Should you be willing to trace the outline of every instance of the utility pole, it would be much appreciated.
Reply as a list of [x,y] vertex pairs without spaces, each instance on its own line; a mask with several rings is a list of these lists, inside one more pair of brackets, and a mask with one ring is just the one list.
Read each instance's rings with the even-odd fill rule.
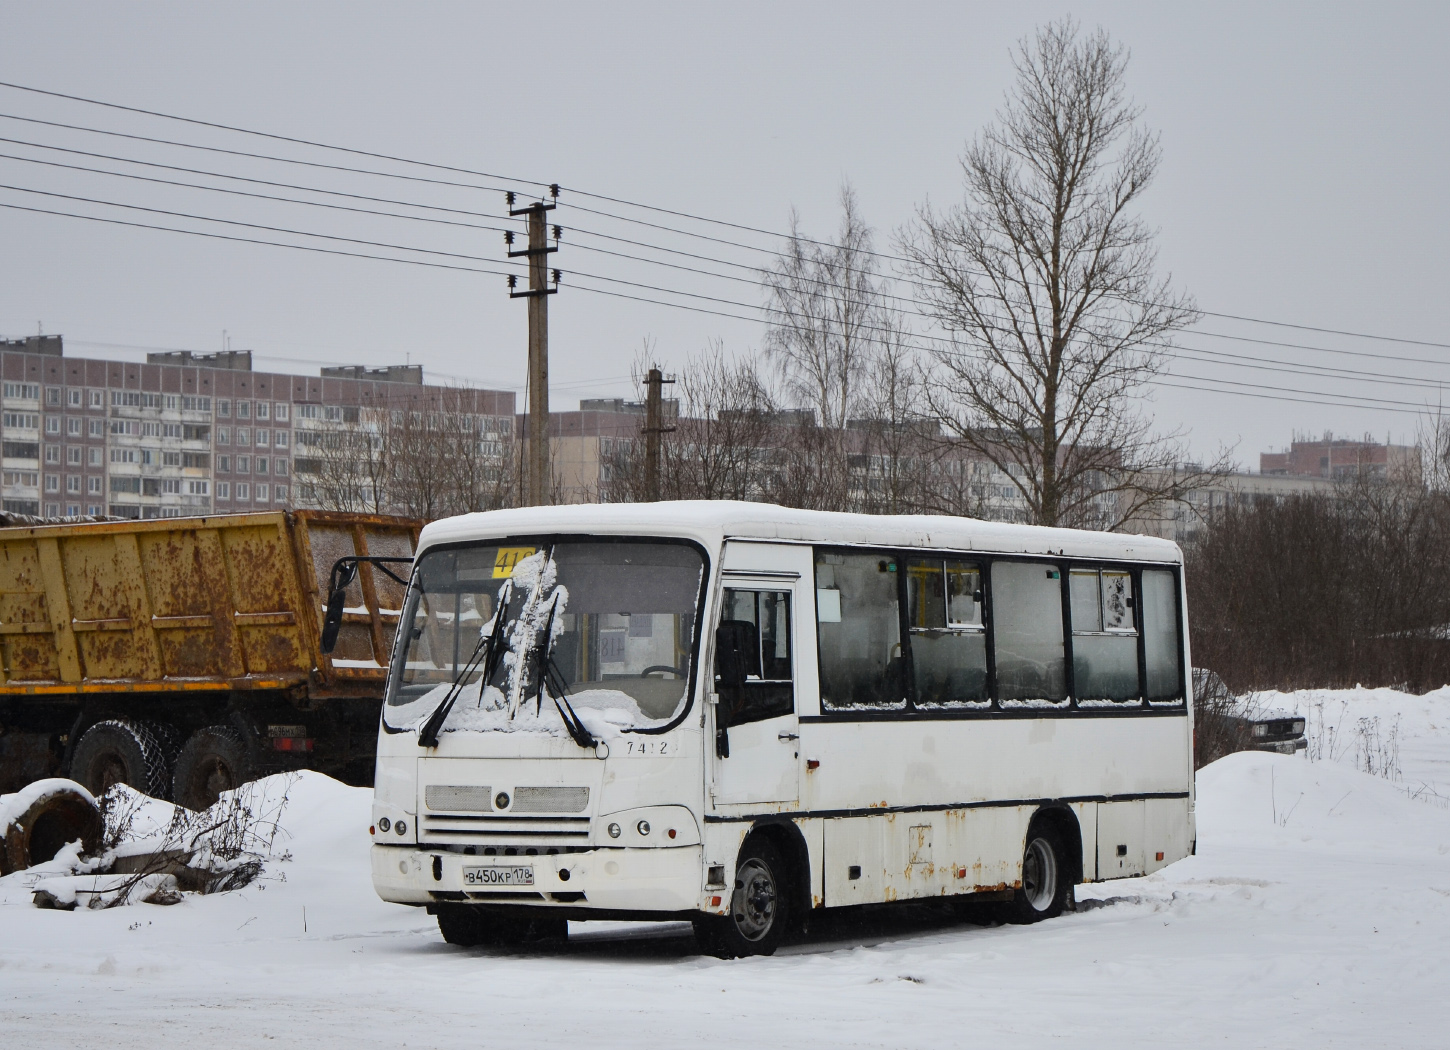
[[506,194],[510,217],[526,217],[528,248],[513,251],[513,232],[504,233],[508,258],[527,257],[529,261],[529,286],[527,290],[516,290],[516,276],[507,277],[510,298],[528,298],[528,376],[527,465],[524,471],[524,500],[529,505],[546,505],[551,502],[552,482],[549,434],[548,367],[548,328],[547,295],[557,294],[561,271],[553,270],[553,287],[548,284],[547,255],[558,251],[559,226],[553,227],[555,245],[549,246],[545,214],[556,207],[560,187],[556,184],[549,186],[551,202],[538,201],[521,208],[514,208],[515,196],[512,192]]
[[644,431],[646,438],[646,493],[648,501],[658,501],[660,497],[660,459],[662,434],[673,431],[676,427],[663,425],[662,385],[675,382],[674,378],[666,379],[658,368],[651,367],[646,375],[646,424]]

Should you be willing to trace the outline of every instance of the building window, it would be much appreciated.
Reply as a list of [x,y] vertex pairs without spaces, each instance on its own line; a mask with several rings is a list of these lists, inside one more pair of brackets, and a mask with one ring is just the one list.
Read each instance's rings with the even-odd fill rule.
[[91,447],[87,449],[87,465],[93,467],[98,467],[103,465],[104,449],[99,447]]
[[249,499],[249,485],[245,483],[239,483],[235,485],[236,491],[236,499],[239,501],[245,501]]
[[229,482],[218,482],[217,489],[217,499],[226,500],[230,499],[230,492],[231,486]]
[[105,433],[104,428],[104,419],[90,419],[88,422],[88,435],[92,438],[103,438]]
[[217,459],[217,466],[218,472],[225,473],[230,473],[231,467],[230,456],[226,455],[219,455]]
[[182,465],[182,456],[181,452],[167,451],[162,453],[162,465],[174,467]]
[[45,390],[46,400],[47,406],[59,406],[62,402],[62,393],[60,388],[50,387]]
[[277,457],[274,461],[274,473],[278,476],[287,476],[288,472],[288,463],[286,459]]
[[250,456],[238,455],[235,460],[235,473],[248,474],[251,472],[251,461]]
[[89,406],[92,410],[103,409],[105,404],[104,394],[104,390],[89,390]]
[[250,444],[251,438],[251,433],[248,428],[238,427],[236,430],[236,444],[240,447],[245,447]]
[[297,406],[297,414],[299,419],[318,419],[320,406],[315,404],[302,404]]
[[287,485],[276,485],[274,488],[274,501],[279,502],[285,502],[287,499]]
[[217,443],[221,445],[229,445],[231,442],[231,432],[229,427],[219,427],[217,431]]
[[265,420],[269,418],[270,414],[270,403],[263,401],[259,401],[256,405],[256,418],[259,420]]
[[46,463],[60,463],[60,446],[48,444],[44,450],[44,458]]
[[66,447],[66,465],[77,466],[81,465],[83,457],[83,451],[81,447],[72,445]]
[[[87,478],[87,490],[88,494],[101,494],[103,490],[102,477],[93,475]],[[97,513],[93,511],[90,513]]]
[[80,505],[76,504],[67,504],[65,510],[66,517],[75,517],[80,515],[81,509]]
[[277,448],[284,449],[288,447],[289,441],[287,432],[283,430],[277,430],[274,434],[274,443]]
[[208,495],[210,490],[210,485],[209,481],[203,480],[189,480],[187,483],[187,493],[190,495]]
[[277,403],[275,406],[274,419],[279,422],[288,420],[289,416],[289,405],[285,403]]
[[267,484],[260,483],[255,486],[256,494],[256,500],[260,502],[264,502],[268,500],[269,496],[268,488]]
[[54,415],[48,415],[45,419],[45,433],[58,435],[61,431],[61,417]]
[[216,413],[218,417],[226,418],[231,416],[231,403],[229,399],[218,399],[216,403]]
[[55,503],[47,503],[45,506],[45,516],[54,518],[59,516],[59,505]]
[[78,495],[81,491],[81,477],[78,475],[68,475],[66,479],[66,492]]
[[40,397],[40,388],[39,384],[11,383],[3,383],[3,397],[7,398],[13,398],[38,401]]
[[255,472],[258,474],[267,474],[269,471],[269,461],[267,457],[259,456],[255,458]]
[[71,416],[66,418],[66,430],[67,436],[74,437],[80,437],[83,432],[82,418]]
[[251,416],[251,405],[249,401],[236,401],[236,418],[241,419],[249,419]]
[[83,407],[84,401],[84,392],[80,389],[69,389],[67,392],[67,404],[72,407]]

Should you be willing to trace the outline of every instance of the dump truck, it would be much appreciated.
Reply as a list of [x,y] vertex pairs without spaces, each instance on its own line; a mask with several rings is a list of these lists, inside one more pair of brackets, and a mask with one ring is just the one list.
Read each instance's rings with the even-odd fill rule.
[[194,808],[205,808],[223,791],[267,773],[310,767],[358,785],[371,785],[378,721],[389,659],[421,520],[313,510],[146,520],[66,522],[0,528],[0,792],[11,792],[40,777],[68,776],[99,796],[115,782]]

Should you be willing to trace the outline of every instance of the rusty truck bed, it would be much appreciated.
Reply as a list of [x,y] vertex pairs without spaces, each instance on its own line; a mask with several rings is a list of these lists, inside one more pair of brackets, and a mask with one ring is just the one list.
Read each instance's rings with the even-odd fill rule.
[[411,557],[422,521],[382,516],[314,511],[299,511],[134,521],[42,525],[0,529],[0,697],[95,694],[286,690],[316,699],[353,696],[380,698],[404,588],[366,563],[351,586],[339,641],[332,655],[321,653],[319,639],[329,570],[338,557],[358,555]]

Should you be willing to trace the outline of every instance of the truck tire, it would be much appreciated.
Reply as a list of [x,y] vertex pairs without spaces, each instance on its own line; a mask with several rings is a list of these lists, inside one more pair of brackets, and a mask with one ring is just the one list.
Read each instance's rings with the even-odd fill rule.
[[93,854],[99,851],[102,835],[102,818],[94,798],[77,784],[57,780],[52,788],[37,798],[21,813],[15,815],[6,826],[0,826],[0,877],[53,859],[59,850],[68,843],[80,840],[83,852]]
[[70,778],[85,786],[97,799],[116,783],[123,783],[153,798],[166,799],[170,794],[171,772],[167,728],[144,722],[120,719],[99,721],[85,731],[75,748],[71,761]]
[[176,761],[172,790],[174,802],[198,812],[215,804],[222,792],[232,790],[254,777],[254,770],[248,746],[241,733],[230,726],[211,726],[196,731],[186,740]]

